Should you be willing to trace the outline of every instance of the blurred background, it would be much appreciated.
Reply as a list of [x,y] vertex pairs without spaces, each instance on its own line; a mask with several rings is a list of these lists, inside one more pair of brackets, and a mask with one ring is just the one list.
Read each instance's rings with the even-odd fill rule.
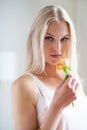
[[87,85],[86,87],[87,81],[86,77],[87,75],[87,68],[86,70],[87,63],[86,59],[87,51],[87,6],[87,0],[14,0],[0,0],[0,130],[14,130],[14,125],[12,116],[11,101],[11,90],[12,82],[25,71],[26,65],[26,45],[30,27],[34,18],[39,10],[43,7],[48,4],[60,5],[64,7],[67,11],[71,17],[74,23],[74,25],[76,29],[78,40],[78,46],[77,44],[78,51],[80,55],[79,70],[80,75],[83,80],[85,93],[87,94]]

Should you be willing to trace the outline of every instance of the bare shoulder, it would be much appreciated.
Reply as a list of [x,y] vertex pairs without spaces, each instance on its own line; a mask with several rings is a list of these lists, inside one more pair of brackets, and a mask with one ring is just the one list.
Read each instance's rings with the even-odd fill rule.
[[12,86],[12,106],[15,123],[15,126],[17,130],[19,129],[22,130],[27,130],[36,129],[38,125],[37,121],[36,108],[37,95],[35,91],[33,82],[32,78],[28,75],[24,75],[20,76],[18,79],[17,78],[14,82]]
[[[29,97],[31,101],[33,100],[34,101],[35,100],[36,96],[36,94],[34,84],[32,79],[29,75],[25,74],[21,76],[14,81],[12,85],[12,93],[20,94],[21,96],[21,93],[23,97],[23,93],[24,94]],[[34,103],[35,103],[36,102],[34,102]]]
[[26,74],[25,74],[23,75],[22,75],[16,79],[13,83],[13,86],[22,85],[31,85],[32,84],[32,80],[30,76]]

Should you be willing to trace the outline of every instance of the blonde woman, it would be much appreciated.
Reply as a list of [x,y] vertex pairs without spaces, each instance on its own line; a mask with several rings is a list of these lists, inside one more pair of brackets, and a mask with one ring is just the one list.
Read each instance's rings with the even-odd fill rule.
[[[15,126],[15,130],[35,130],[39,129],[44,130],[87,130],[87,122],[86,124],[87,116],[87,102],[86,98],[82,89],[82,85],[81,85],[77,70],[76,45],[76,36],[74,28],[72,22],[70,18],[66,12],[62,7],[50,5],[43,8],[38,12],[37,16],[32,25],[29,36],[28,43],[28,65],[26,73],[14,81],[12,88],[12,102]],[[61,60],[66,64],[71,67],[72,70],[70,76],[69,74],[65,81],[65,74],[62,69],[61,71],[56,69],[56,64]],[[73,102],[74,106],[73,108],[72,104]]]

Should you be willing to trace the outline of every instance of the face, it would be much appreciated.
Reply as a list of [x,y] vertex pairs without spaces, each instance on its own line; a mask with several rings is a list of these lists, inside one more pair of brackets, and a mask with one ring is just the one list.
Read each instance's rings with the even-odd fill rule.
[[62,59],[64,55],[67,50],[68,46],[69,46],[70,38],[70,34],[68,24],[64,22],[59,22],[59,23],[55,21],[54,21],[50,23],[47,30],[45,37],[44,43],[44,47],[45,59],[46,63],[53,65],[55,65],[59,59],[60,61],[61,57]]

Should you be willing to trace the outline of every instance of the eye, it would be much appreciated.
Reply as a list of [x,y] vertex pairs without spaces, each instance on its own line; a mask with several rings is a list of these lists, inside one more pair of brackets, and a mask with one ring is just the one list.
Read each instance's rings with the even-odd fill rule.
[[63,42],[66,42],[70,39],[68,37],[64,37],[60,40]]
[[52,41],[53,41],[53,37],[49,36],[45,36],[45,40]]

